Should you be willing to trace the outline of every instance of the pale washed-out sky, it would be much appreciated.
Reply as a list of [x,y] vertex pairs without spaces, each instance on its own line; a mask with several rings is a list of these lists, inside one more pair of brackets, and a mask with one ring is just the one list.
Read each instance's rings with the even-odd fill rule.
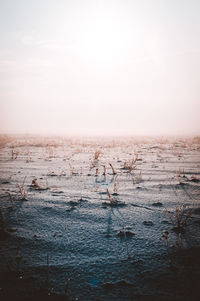
[[200,0],[57,0],[0,0],[0,133],[94,134],[171,135],[200,134]]

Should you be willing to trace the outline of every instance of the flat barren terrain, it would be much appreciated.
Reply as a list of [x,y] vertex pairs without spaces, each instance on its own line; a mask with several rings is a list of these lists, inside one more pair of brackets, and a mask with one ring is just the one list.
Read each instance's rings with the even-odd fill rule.
[[129,137],[113,138],[77,138],[1,136],[0,147],[0,294],[1,300],[78,300],[82,301],[171,300],[199,300],[200,251],[200,137],[174,139],[154,138],[133,138]]

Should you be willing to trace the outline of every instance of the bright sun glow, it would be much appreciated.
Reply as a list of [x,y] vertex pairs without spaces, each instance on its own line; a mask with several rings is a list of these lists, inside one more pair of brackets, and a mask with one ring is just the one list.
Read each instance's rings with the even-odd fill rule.
[[200,2],[178,1],[168,1],[144,0],[138,1],[124,0],[94,0],[38,1],[12,0],[12,10],[10,1],[2,0],[0,6],[0,32],[1,36],[0,47],[0,120],[1,132],[13,132],[99,134],[107,135],[114,134],[161,134],[199,134],[199,126],[200,96],[199,92],[200,64],[200,41],[199,37],[200,23],[199,13],[200,7]]
[[83,56],[89,61],[93,61],[99,63],[111,63],[124,56],[128,45],[127,29],[120,21],[113,17],[99,11],[93,18],[89,17],[80,32],[81,36],[81,51]]

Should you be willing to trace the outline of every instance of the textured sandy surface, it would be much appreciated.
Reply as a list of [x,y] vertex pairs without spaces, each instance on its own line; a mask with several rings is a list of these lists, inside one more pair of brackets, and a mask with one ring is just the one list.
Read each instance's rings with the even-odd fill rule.
[[[1,146],[0,152],[1,175],[0,206],[4,223],[4,229],[8,236],[0,241],[1,249],[1,274],[17,272],[13,282],[1,280],[1,292],[6,300],[9,289],[18,290],[19,295],[31,295],[35,287],[42,286],[48,275],[50,293],[64,294],[73,300],[179,300],[197,300],[198,296],[199,258],[200,236],[199,226],[200,174],[200,139],[180,139],[120,138],[77,139],[26,137],[18,137]],[[187,225],[181,234],[172,230],[173,226],[165,210],[169,210],[172,217],[175,207],[185,205],[185,216],[189,211],[191,216],[188,220]],[[169,232],[169,247],[168,253],[161,238],[164,230]],[[24,187],[27,194],[26,200],[22,200],[17,187],[22,183],[25,177]],[[117,205],[111,206],[106,192],[107,188]],[[132,171],[128,170],[127,165],[136,158]],[[94,160],[95,150],[101,151],[98,160]],[[23,290],[17,281],[16,277],[21,277],[23,282]],[[117,175],[113,175],[109,162],[113,165]],[[31,185],[35,178],[40,187]],[[103,165],[106,165],[106,174],[102,175],[104,171]],[[47,268],[47,253],[50,266]]]

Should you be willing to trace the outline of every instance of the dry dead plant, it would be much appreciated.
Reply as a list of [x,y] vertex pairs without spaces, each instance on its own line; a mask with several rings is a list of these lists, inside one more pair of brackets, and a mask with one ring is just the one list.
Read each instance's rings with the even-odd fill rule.
[[94,162],[92,161],[90,164],[90,169],[94,168],[95,166]]
[[78,172],[75,171],[74,168],[70,162],[69,163],[70,171],[71,175],[78,175]]
[[18,155],[19,155],[19,151],[14,149],[13,147],[11,150],[11,158],[12,160],[17,159]]
[[27,160],[26,158],[26,163],[33,162],[33,161],[31,156],[28,156]]
[[94,191],[94,192],[98,192],[100,187],[100,185],[96,185]]
[[165,212],[173,226],[173,230],[178,233],[180,233],[184,231],[187,224],[188,220],[191,216],[191,212],[187,209],[185,205],[179,205],[181,206],[177,206],[174,212],[170,212],[165,209]]
[[94,161],[98,161],[99,159],[99,157],[101,153],[99,150],[96,150],[94,154]]
[[127,161],[124,162],[123,170],[124,169],[125,171],[126,169],[128,173],[130,173],[134,170],[136,166],[135,164],[138,159],[138,155],[136,155],[136,157],[131,160]]
[[66,172],[62,169],[59,175],[60,176],[66,176]]
[[114,182],[113,192],[116,196],[118,193],[119,186],[118,177],[118,173],[115,177]]
[[48,182],[46,179],[46,186],[44,187],[40,185],[37,181],[37,178],[35,178],[32,180],[31,187],[34,188],[36,190],[45,190],[49,189]]
[[139,175],[138,173],[134,179],[133,177],[133,184],[137,184],[141,183],[142,179],[142,172],[140,169]]
[[118,174],[117,173],[114,168],[112,164],[110,162],[109,164],[112,170],[112,174],[114,175]]
[[111,195],[107,187],[106,191],[108,199],[111,204],[115,201],[113,197]]
[[185,177],[185,174],[184,169],[179,168],[176,172],[176,177],[179,183],[179,184],[183,184],[183,177]]
[[105,177],[106,173],[106,166],[104,165],[102,165],[103,169],[104,169],[103,174]]
[[25,184],[26,176],[25,176],[23,181],[22,184],[19,184],[17,185],[19,194],[20,194],[20,199],[23,200],[27,200],[28,193],[25,188]]
[[103,204],[105,205],[117,207],[118,206],[125,206],[125,203],[123,202],[121,202],[115,198],[111,196],[109,189],[107,187],[106,192],[109,202],[104,202]]

